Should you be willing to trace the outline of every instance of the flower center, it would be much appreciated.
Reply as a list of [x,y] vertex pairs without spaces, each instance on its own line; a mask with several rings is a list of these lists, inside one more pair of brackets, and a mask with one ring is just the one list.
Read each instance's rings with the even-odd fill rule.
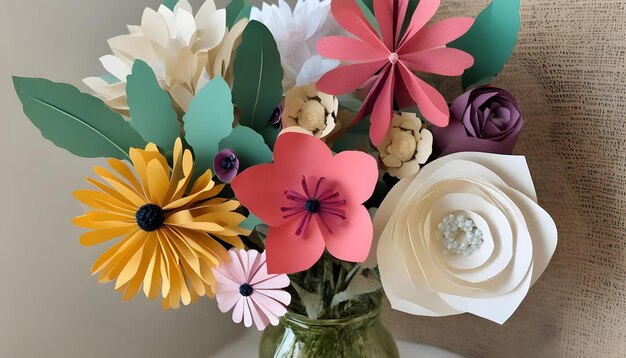
[[242,296],[247,297],[251,295],[252,295],[253,291],[254,291],[252,286],[251,285],[247,283],[242,283],[239,288],[239,292]]
[[312,132],[324,129],[326,125],[326,113],[325,109],[322,104],[314,100],[310,100],[304,104],[301,109],[301,113],[299,117],[298,124],[301,127],[307,130]]
[[399,59],[399,55],[396,53],[394,52],[390,54],[388,58],[391,63],[395,65],[397,63]]
[[162,227],[164,222],[164,213],[162,209],[158,206],[154,204],[145,204],[139,208],[135,214],[136,222],[139,227],[143,230],[149,232],[154,231]]
[[304,206],[306,210],[310,213],[315,213],[319,211],[320,207],[320,203],[318,200],[314,199],[308,199]]
[[337,224],[346,219],[345,211],[339,208],[347,204],[346,200],[341,198],[341,194],[334,190],[333,186],[327,183],[325,177],[320,177],[317,181],[314,191],[310,191],[307,183],[307,179],[303,176],[302,183],[302,193],[294,190],[287,190],[283,193],[289,201],[294,202],[294,206],[284,207],[280,207],[281,211],[286,214],[282,218],[287,219],[294,217],[300,217],[299,222],[295,234],[300,237],[306,230],[314,214],[318,217],[318,221],[327,229],[329,233],[333,232],[331,226],[333,222]]
[[284,109],[282,105],[280,103],[275,109],[273,112],[271,118],[270,116],[270,121],[269,123],[276,126],[281,124],[282,114]]
[[228,157],[223,158],[221,164],[222,168],[226,170],[230,170],[230,169],[234,168],[234,167],[236,163],[236,158],[232,156],[228,156]]
[[445,218],[438,226],[441,243],[444,249],[444,254],[452,253],[467,256],[479,249],[484,241],[482,231],[477,228],[473,220],[464,215],[455,215],[451,214]]

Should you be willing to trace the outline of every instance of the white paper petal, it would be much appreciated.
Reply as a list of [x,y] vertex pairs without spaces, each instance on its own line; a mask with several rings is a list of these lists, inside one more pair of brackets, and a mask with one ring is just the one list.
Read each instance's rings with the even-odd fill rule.
[[125,82],[127,76],[131,74],[131,69],[128,64],[127,64],[119,58],[112,55],[106,55],[102,57],[101,56],[100,61],[105,69],[111,74],[117,78],[121,81]]

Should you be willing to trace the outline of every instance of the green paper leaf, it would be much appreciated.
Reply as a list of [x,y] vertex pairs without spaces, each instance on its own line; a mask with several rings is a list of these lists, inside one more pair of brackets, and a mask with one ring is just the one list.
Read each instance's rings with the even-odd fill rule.
[[163,4],[171,10],[174,10],[175,7],[178,2],[178,0],[163,0]]
[[468,52],[473,56],[475,61],[474,66],[464,72],[462,79],[462,84],[465,89],[479,82],[485,83],[497,75],[504,67],[511,55],[517,41],[520,24],[520,0],[493,0],[479,15],[471,29],[463,36],[447,46]]
[[312,293],[305,290],[304,288],[297,284],[292,280],[291,285],[295,290],[299,296],[301,304],[303,305],[307,313],[308,318],[314,320],[318,318],[321,314],[323,310],[323,305],[322,296],[317,293]]
[[333,296],[331,303],[331,308],[335,307],[339,304],[346,301],[352,300],[359,296],[371,293],[380,290],[382,287],[380,282],[377,278],[370,274],[366,275],[362,272],[356,274],[346,289],[343,291]]
[[136,60],[133,66],[132,74],[127,77],[127,84],[126,89],[131,118],[130,124],[148,141],[154,143],[166,152],[172,151],[175,141],[180,135],[180,126],[177,113],[173,108],[169,94],[161,88],[153,71],[148,64],[140,60]]
[[249,17],[251,9],[252,9],[252,5],[246,3],[246,0],[232,0],[226,8],[226,23],[229,29],[230,28],[241,19]]
[[234,150],[240,163],[239,173],[240,172],[252,166],[271,162],[273,158],[273,154],[265,142],[263,137],[250,128],[240,125],[233,129],[231,133],[220,141],[219,146],[220,150],[227,148],[230,148]]
[[249,230],[255,230],[255,228],[259,225],[264,223],[257,217],[252,213],[250,213],[248,217],[243,221],[239,224],[239,227]]
[[201,175],[212,166],[215,155],[219,152],[219,145],[220,141],[231,133],[234,119],[234,111],[230,89],[228,85],[221,76],[217,76],[201,89],[191,103],[183,121],[186,134],[185,138],[194,151],[196,172],[197,175]]
[[142,148],[146,147],[146,141],[124,120],[122,116],[114,112],[99,99],[87,94],[82,93],[76,88],[68,84],[55,83],[45,79],[13,77],[14,86],[17,94],[23,105],[23,109],[26,115],[40,130],[43,136],[59,147],[66,149],[75,155],[88,158],[109,157],[129,160],[128,152],[131,147]]
[[243,33],[241,43],[237,50],[234,67],[233,99],[238,108],[240,114],[239,123],[251,128],[264,137],[266,143],[272,148],[280,128],[269,124],[271,116],[282,97],[282,87],[283,71],[277,46],[271,33],[264,25],[257,21],[250,21]]

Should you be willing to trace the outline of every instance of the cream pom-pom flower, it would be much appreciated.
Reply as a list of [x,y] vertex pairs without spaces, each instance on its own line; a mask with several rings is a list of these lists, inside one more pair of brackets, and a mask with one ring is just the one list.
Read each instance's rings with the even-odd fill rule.
[[431,133],[427,128],[427,124],[419,119],[416,114],[405,112],[395,112],[392,121],[392,127],[390,132],[378,147],[381,160],[391,176],[401,179],[411,176],[419,172],[421,165],[425,164],[432,153],[433,137]]
[[556,248],[557,232],[554,220],[538,205],[534,186],[524,157],[470,152],[463,152],[443,157],[427,165],[414,177],[403,179],[391,190],[381,205],[374,218],[374,239],[378,241],[365,264],[370,267],[378,263],[384,289],[394,309],[413,314],[429,316],[445,316],[468,312],[502,324],[513,314],[526,295],[529,289],[545,270]]
[[260,8],[252,8],[250,19],[263,23],[271,32],[276,42],[281,56],[281,60],[284,71],[283,85],[285,94],[295,86],[304,86],[315,82],[327,72],[339,66],[340,61],[322,58],[318,53],[316,48],[318,40],[326,36],[340,34],[341,30],[330,13],[331,0],[298,0],[293,10],[285,1],[279,0],[277,5],[264,3]]
[[296,87],[289,91],[285,99],[285,106],[283,114],[283,123],[285,128],[296,127],[301,128],[303,133],[311,134],[318,138],[323,139],[333,132],[337,125],[338,105],[339,107],[338,99],[334,96],[317,91],[314,83],[303,87]]
[[163,5],[156,11],[149,8],[145,9],[140,26],[128,26],[129,34],[117,36],[108,41],[113,54],[104,56],[99,59],[109,74],[102,77],[90,77],[83,80],[108,106],[120,113],[128,116],[129,110],[126,95],[126,77],[131,73],[133,64],[138,58],[150,65],[160,84],[171,96],[180,115],[185,113],[196,92],[200,90],[213,76],[220,75],[228,81],[232,82],[232,71],[233,53],[247,24],[247,19],[242,19],[229,31],[226,26],[226,13],[224,9],[217,9],[213,0],[206,0],[194,17],[192,8],[187,0],[179,0],[173,11]]

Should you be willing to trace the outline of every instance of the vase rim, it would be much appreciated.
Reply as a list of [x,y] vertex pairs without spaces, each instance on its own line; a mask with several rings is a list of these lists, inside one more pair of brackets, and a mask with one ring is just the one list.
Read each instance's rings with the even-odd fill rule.
[[309,326],[331,326],[352,325],[376,319],[381,315],[381,307],[377,306],[368,312],[339,318],[324,318],[312,319],[306,316],[290,311],[284,316],[285,322]]

